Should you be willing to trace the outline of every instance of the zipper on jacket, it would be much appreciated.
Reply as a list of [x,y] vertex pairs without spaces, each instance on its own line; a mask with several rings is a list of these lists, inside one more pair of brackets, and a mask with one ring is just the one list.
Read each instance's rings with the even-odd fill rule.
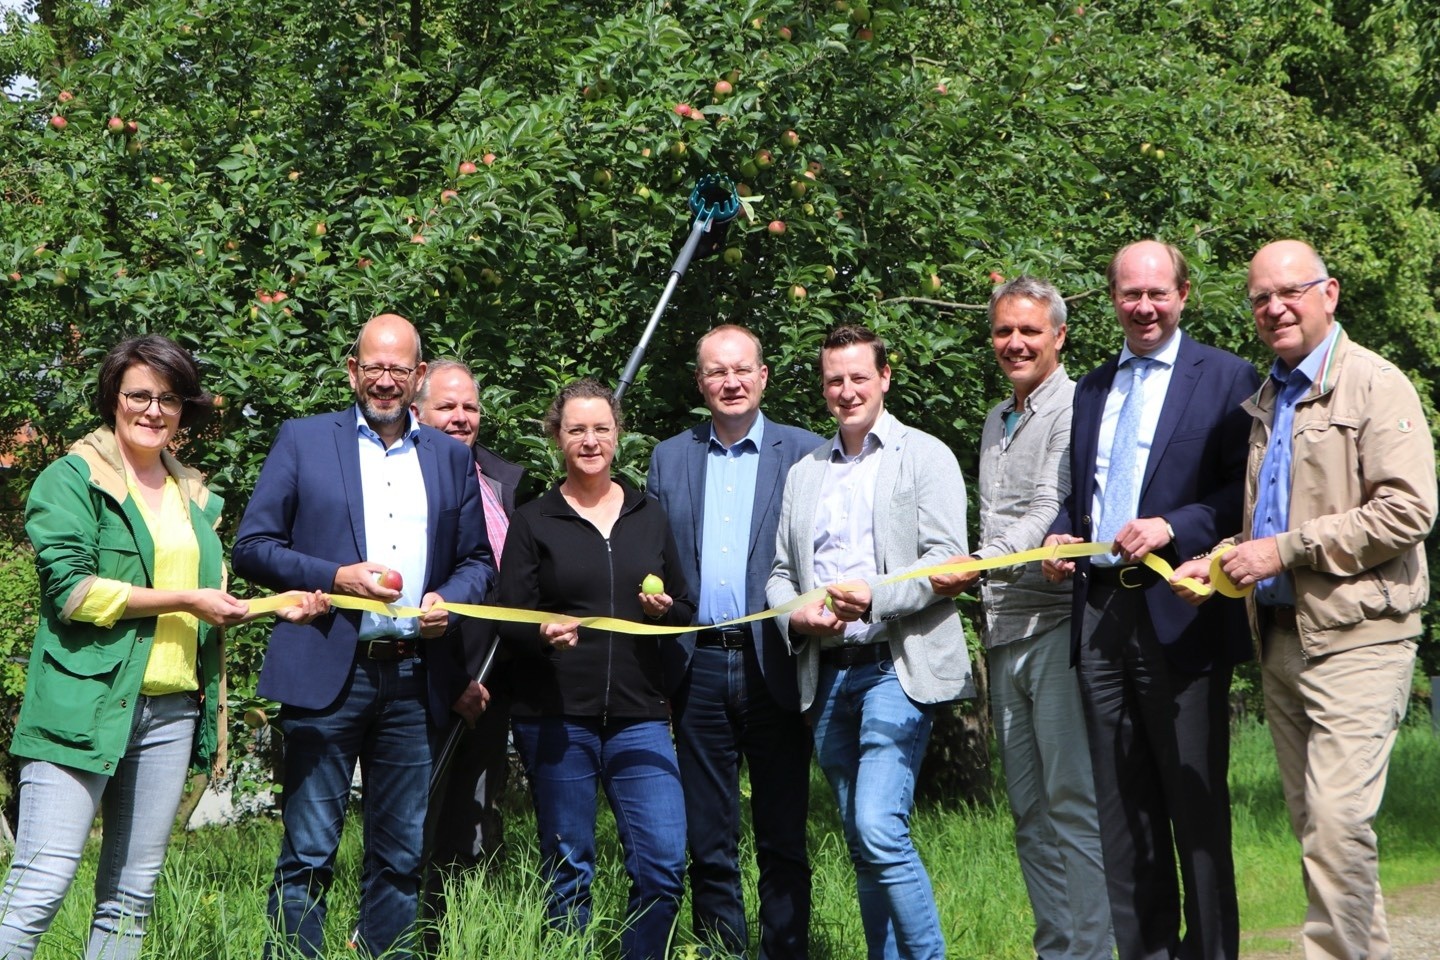
[[[609,699],[612,682],[614,631],[607,631],[607,662],[605,688],[602,709],[602,729],[608,724],[608,716]],[[615,579],[612,544],[609,538],[602,538],[606,547],[609,584],[609,613],[612,618],[616,616],[615,595]]]

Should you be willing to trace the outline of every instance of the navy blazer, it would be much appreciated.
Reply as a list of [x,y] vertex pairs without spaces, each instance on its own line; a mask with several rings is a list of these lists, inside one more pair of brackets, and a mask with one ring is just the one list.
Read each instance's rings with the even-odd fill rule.
[[[1139,517],[1163,516],[1175,530],[1175,541],[1155,552],[1173,565],[1210,550],[1218,541],[1240,529],[1248,437],[1248,417],[1239,404],[1257,390],[1260,381],[1254,366],[1241,358],[1183,336],[1155,433],[1140,492]],[[1194,673],[1207,672],[1214,661],[1232,665],[1251,655],[1242,602],[1218,597],[1197,608],[1178,598],[1166,583],[1157,581],[1146,588],[1146,602],[1157,637],[1175,668]],[[1096,488],[1096,467],[1101,418],[1119,362],[1118,354],[1079,380],[1075,393],[1070,456],[1072,489],[1049,532],[1095,539],[1090,511]],[[1077,560],[1072,606],[1072,662],[1078,657],[1089,578],[1089,559]]]
[[[235,572],[254,583],[275,590],[331,590],[338,568],[366,559],[365,528],[355,407],[340,412],[287,421],[281,426],[242,519],[232,556]],[[421,425],[416,447],[426,490],[430,537],[425,592],[436,592],[449,602],[482,603],[495,575],[471,451],[436,429]],[[333,704],[348,680],[357,649],[360,613],[334,610],[305,625],[276,622],[262,667],[258,693],[281,703],[321,710]],[[437,724],[443,723],[468,679],[444,668],[428,671],[430,715]],[[453,643],[457,618],[452,615],[451,632],[440,643]],[[427,643],[420,643],[421,655],[428,659]]]
[[[705,421],[655,446],[647,479],[647,493],[659,500],[670,520],[682,563],[699,599],[707,449],[711,432],[711,421]],[[794,463],[828,441],[809,431],[765,419],[752,513],[746,576],[747,615],[766,609],[766,583],[774,560],[776,536],[786,476]],[[772,619],[748,624],[763,675],[772,698],[785,709],[799,711],[795,661]],[[662,647],[667,691],[673,694],[684,678],[695,649],[695,633],[687,633]]]

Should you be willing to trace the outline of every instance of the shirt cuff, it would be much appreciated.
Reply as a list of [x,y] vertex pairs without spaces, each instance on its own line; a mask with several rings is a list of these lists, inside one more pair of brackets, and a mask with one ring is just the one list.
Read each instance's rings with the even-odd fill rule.
[[133,584],[112,579],[96,578],[92,583],[84,599],[71,615],[71,620],[92,623],[101,628],[111,628],[124,613],[127,607]]

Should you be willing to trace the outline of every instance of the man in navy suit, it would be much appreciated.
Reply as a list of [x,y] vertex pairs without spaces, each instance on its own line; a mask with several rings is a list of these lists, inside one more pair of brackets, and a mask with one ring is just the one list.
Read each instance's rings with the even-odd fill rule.
[[1240,602],[1221,599],[1196,610],[1139,561],[1152,551],[1173,564],[1205,552],[1239,526],[1247,450],[1248,418],[1239,405],[1259,387],[1254,366],[1231,354],[1196,343],[1178,329],[1190,288],[1185,257],[1172,246],[1146,240],[1120,249],[1107,270],[1110,296],[1126,340],[1121,352],[1084,377],[1076,386],[1070,456],[1072,489],[1045,542],[1114,542],[1114,552],[1092,560],[1044,562],[1043,571],[1051,580],[1073,576],[1072,657],[1078,669],[1094,768],[1102,845],[1116,944],[1121,960],[1219,960],[1238,956],[1239,925],[1231,847],[1228,787],[1228,690],[1233,664],[1248,657],[1248,631]]
[[[437,430],[416,424],[408,409],[424,372],[419,334],[406,319],[386,313],[365,324],[347,367],[357,404],[341,412],[283,423],[240,525],[232,558],[237,573],[268,589],[314,589],[421,609],[422,616],[408,618],[344,611],[273,630],[257,693],[283,703],[279,724],[285,738],[282,842],[269,903],[270,920],[286,946],[305,956],[322,955],[325,906],[356,758],[364,780],[365,851],[358,931],[361,950],[370,955],[410,957],[422,874],[422,836],[434,735],[469,682],[452,669],[427,670],[430,642],[449,643],[453,617],[435,606],[441,601],[481,603],[494,574],[475,469],[469,451]],[[402,580],[394,590],[378,580],[391,570]],[[271,942],[267,957],[283,951]]]
[[700,584],[699,629],[665,646],[666,681],[673,698],[676,743],[689,827],[690,875],[694,933],[732,956],[746,956],[748,937],[738,857],[740,813],[739,770],[741,759],[749,766],[757,863],[761,957],[770,960],[806,957],[812,884],[805,843],[812,736],[799,711],[795,662],[772,619],[728,628],[706,627],[766,608],[765,584],[772,565],[785,478],[792,464],[825,441],[815,433],[769,421],[759,410],[768,375],[759,339],[743,326],[723,325],[710,330],[698,343],[696,381],[713,418],[660,443],[653,452],[646,489],[667,511],[689,582]]

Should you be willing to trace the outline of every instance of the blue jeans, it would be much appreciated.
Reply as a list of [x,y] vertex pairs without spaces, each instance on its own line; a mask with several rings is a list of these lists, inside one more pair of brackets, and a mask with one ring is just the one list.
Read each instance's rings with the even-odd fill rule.
[[819,712],[815,727],[816,757],[835,795],[850,856],[856,872],[860,911],[870,960],[930,960],[944,957],[945,945],[929,877],[910,837],[909,822],[917,776],[932,727],[932,708],[912,702],[902,688],[889,658],[877,662],[840,669],[821,665],[816,696]]
[[[426,672],[420,660],[379,661],[356,659],[349,680],[334,703],[321,711],[284,706],[279,722],[284,738],[283,835],[268,907],[272,925],[289,946],[308,958],[322,955],[326,897],[330,887],[356,760],[360,762],[363,783],[364,855],[358,928],[362,956],[386,953],[395,960],[411,956],[422,873],[423,832],[433,747],[426,711]],[[273,944],[267,944],[266,956],[279,954]]]
[[20,816],[12,865],[0,897],[0,957],[25,960],[34,954],[40,938],[54,918],[74,878],[97,811],[103,811],[103,837],[95,884],[95,906],[87,953],[88,960],[130,960],[139,956],[157,881],[189,768],[199,710],[193,694],[179,693],[155,697],[139,696],[125,753],[108,776],[39,760],[25,760],[20,769]]
[[1110,960],[1114,953],[1092,768],[1078,678],[1070,666],[1070,623],[1067,619],[1045,633],[989,648],[990,703],[1015,829],[1017,852],[1036,922],[1035,953],[1046,960]]
[[802,714],[780,707],[770,695],[753,646],[737,650],[703,647],[694,650],[686,678],[674,695],[676,747],[683,782],[689,838],[692,927],[698,939],[723,949],[726,956],[744,956],[749,948],[746,915],[741,889],[740,842],[740,767],[742,760],[749,768],[755,855],[759,873],[757,890],[761,960],[803,960],[808,954],[808,933],[811,910],[811,872],[805,848],[812,738]]
[[541,851],[550,887],[547,914],[552,926],[584,930],[591,919],[591,889],[596,863],[595,827],[597,787],[602,785],[613,811],[631,884],[620,954],[627,960],[660,960],[664,958],[683,892],[686,835],[683,797],[668,723],[646,720],[612,720],[603,725],[598,718],[549,717],[513,720],[515,740],[531,784]]

